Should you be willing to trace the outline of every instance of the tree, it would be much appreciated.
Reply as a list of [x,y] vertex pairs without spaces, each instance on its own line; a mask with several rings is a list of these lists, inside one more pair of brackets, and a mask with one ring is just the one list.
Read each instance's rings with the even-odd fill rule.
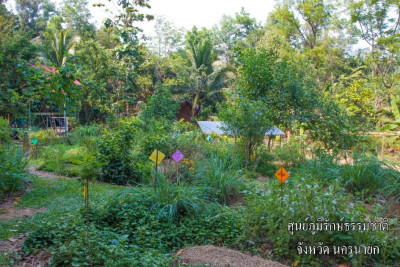
[[64,21],[67,25],[67,28],[72,28],[75,34],[85,39],[89,38],[93,38],[95,33],[95,29],[94,25],[89,22],[90,18],[92,17],[88,8],[87,9],[88,1],[86,0],[63,0],[63,6],[61,10],[61,16],[63,17]]
[[237,56],[240,50],[250,46],[254,46],[263,31],[261,26],[257,22],[255,18],[251,18],[249,13],[248,13],[242,8],[240,12],[236,13],[234,17],[224,15],[221,20],[219,27],[214,27],[214,31],[216,36],[216,44],[219,56],[222,61],[227,62],[232,62]]
[[45,31],[46,25],[50,18],[56,14],[55,4],[48,0],[16,0],[16,8],[18,15],[20,19],[21,28],[26,31],[29,31],[32,38],[36,37],[40,35]]
[[195,115],[195,110],[199,103],[207,98],[210,100],[212,96],[221,95],[221,90],[227,86],[230,82],[230,80],[233,76],[232,68],[220,61],[216,60],[216,54],[214,50],[210,32],[205,29],[198,31],[195,26],[192,31],[188,32],[186,37],[187,47],[187,53],[190,64],[189,67],[189,84],[187,87],[186,91],[189,95],[193,105],[192,114]]
[[70,36],[70,29],[61,29],[57,31],[49,29],[49,31],[45,33],[47,38],[51,44],[52,51],[48,52],[47,57],[58,67],[63,66],[66,62],[68,54],[74,53],[74,49],[77,43],[79,42],[80,38],[79,36]]
[[398,68],[400,65],[399,57],[400,53],[399,36],[400,32],[399,26],[400,18],[400,2],[389,0],[378,1],[372,0],[352,0],[348,2],[347,9],[351,18],[352,24],[352,31],[369,45],[370,49],[366,64],[370,66],[371,82],[375,83],[374,90],[375,99],[374,106],[376,111],[385,106],[391,111],[391,94],[398,94],[399,77]]
[[175,52],[183,47],[183,40],[184,30],[181,28],[177,28],[173,23],[169,21],[164,17],[159,17],[155,20],[155,24],[154,28],[155,32],[155,36],[151,37],[152,42],[151,43],[151,47],[153,51],[157,53],[160,57],[164,57],[168,56],[170,52]]
[[315,84],[307,78],[306,73],[298,70],[296,65],[292,63],[287,59],[278,57],[274,54],[264,49],[247,49],[242,54],[240,60],[240,75],[237,86],[244,95],[251,100],[257,101],[260,100],[271,110],[270,119],[275,125],[283,125],[289,128],[297,122],[307,122],[311,116],[317,103],[318,95],[315,90]]
[[235,136],[240,138],[243,153],[245,154],[246,167],[248,167],[251,157],[256,151],[258,147],[262,144],[265,137],[265,133],[273,126],[273,122],[270,119],[273,111],[262,101],[258,100],[251,100],[241,95],[234,95],[231,103],[222,104],[219,109],[219,117],[225,124],[225,131]]

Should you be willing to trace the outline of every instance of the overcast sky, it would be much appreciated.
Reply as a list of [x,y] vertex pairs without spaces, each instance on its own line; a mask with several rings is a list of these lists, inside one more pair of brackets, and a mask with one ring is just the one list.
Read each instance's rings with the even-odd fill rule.
[[[150,0],[151,9],[147,12],[156,16],[163,16],[169,21],[173,22],[176,26],[185,28],[186,29],[191,29],[194,25],[200,28],[203,27],[210,28],[219,22],[224,14],[233,16],[235,13],[240,12],[241,8],[244,7],[245,11],[249,13],[251,17],[255,17],[258,22],[265,23],[269,12],[273,9],[275,2],[274,0]],[[111,3],[107,0],[88,0],[90,9],[94,18],[98,22],[97,26],[106,16],[105,9],[114,10],[117,6],[117,0],[112,0]],[[140,25],[146,35],[151,35],[155,24],[151,22]],[[105,8],[92,7],[92,3],[102,3],[107,4]]]

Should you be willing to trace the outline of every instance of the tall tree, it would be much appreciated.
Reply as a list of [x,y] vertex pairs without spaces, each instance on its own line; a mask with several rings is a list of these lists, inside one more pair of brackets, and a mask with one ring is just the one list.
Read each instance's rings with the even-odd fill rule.
[[398,71],[400,64],[399,58],[400,54],[400,45],[399,41],[400,33],[400,1],[394,0],[384,0],[380,1],[372,0],[352,0],[348,2],[348,11],[353,23],[353,32],[368,44],[370,49],[369,54],[367,58],[367,62],[370,67],[371,80],[374,84],[375,102],[374,101],[375,111],[383,107],[387,107],[390,112],[391,109],[391,94],[400,94],[398,87],[400,79]]
[[21,26],[25,31],[29,31],[33,38],[38,36],[44,32],[47,23],[50,18],[56,14],[55,4],[48,0],[16,0],[16,8],[18,15],[20,18],[20,22]]

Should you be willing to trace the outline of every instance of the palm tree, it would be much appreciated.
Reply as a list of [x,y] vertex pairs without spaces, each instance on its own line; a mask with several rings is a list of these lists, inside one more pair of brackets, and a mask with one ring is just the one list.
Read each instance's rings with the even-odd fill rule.
[[189,75],[190,83],[188,90],[192,101],[192,116],[194,116],[196,107],[197,107],[199,100],[208,98],[215,94],[220,93],[224,90],[230,79],[234,78],[234,75],[231,67],[219,60],[213,61],[213,57],[212,53],[213,47],[211,41],[206,38],[198,42],[190,42],[188,48],[187,54],[190,61]]
[[65,29],[61,29],[59,30],[51,30],[48,32],[46,32],[46,37],[50,40],[53,53],[47,53],[47,57],[57,66],[55,67],[62,67],[65,63],[67,58],[67,54],[73,54],[75,46],[76,46],[80,39],[80,37],[75,35],[70,37],[69,35],[70,29],[63,30]]

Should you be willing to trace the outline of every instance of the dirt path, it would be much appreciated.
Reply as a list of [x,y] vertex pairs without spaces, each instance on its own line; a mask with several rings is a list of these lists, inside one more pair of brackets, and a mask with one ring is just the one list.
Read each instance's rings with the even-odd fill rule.
[[27,233],[21,234],[8,239],[9,240],[0,240],[0,254],[2,253],[8,255],[10,260],[11,259],[18,262],[12,266],[17,267],[21,266],[25,267],[29,267],[48,266],[51,258],[51,251],[49,250],[40,251],[31,254],[25,257],[22,252],[22,245],[27,237]]
[[26,217],[33,216],[35,213],[46,210],[43,208],[37,209],[25,207],[26,208],[16,208],[15,205],[16,204],[21,200],[22,195],[32,190],[32,188],[31,184],[28,184],[25,190],[17,192],[15,192],[12,196],[5,199],[4,201],[0,203],[0,222],[17,218],[24,218]]
[[71,177],[66,176],[59,174],[47,172],[37,170],[38,165],[33,165],[28,168],[28,172],[32,175],[38,176],[46,178],[66,178],[71,179]]

